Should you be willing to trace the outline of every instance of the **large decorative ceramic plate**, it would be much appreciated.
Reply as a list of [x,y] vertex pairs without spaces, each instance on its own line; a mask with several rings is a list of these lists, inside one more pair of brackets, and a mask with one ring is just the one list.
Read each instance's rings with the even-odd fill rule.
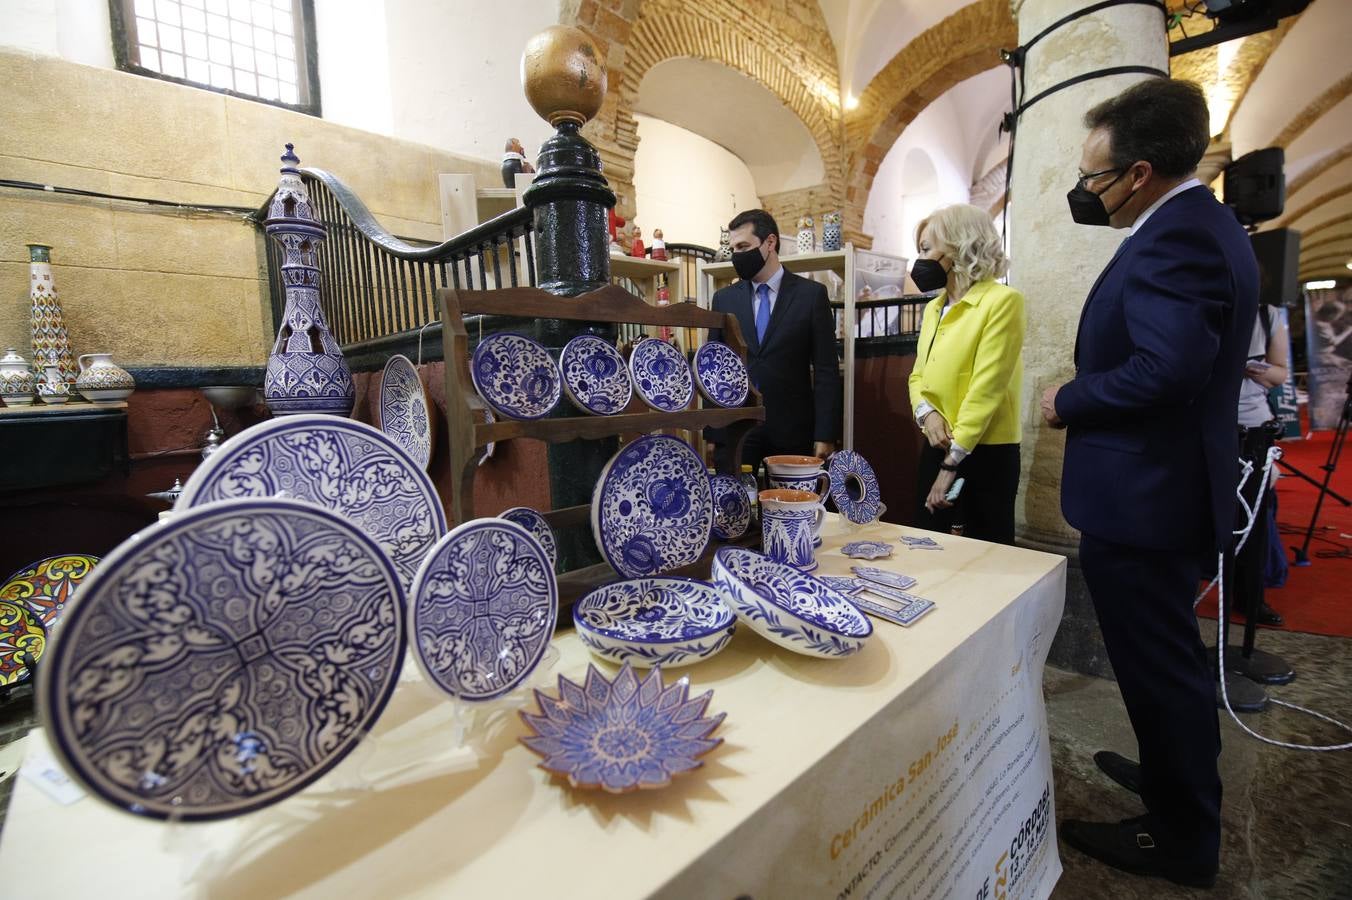
[[608,462],[592,495],[591,520],[593,535],[600,552],[617,571],[628,578],[660,573],[698,561],[708,543],[713,523],[712,497],[705,465],[686,442],[666,435],[652,435],[638,438],[624,447]]
[[716,552],[713,565],[713,579],[726,593],[736,614],[754,630],[775,644],[803,654],[821,657],[843,657],[861,650],[873,629],[870,621],[848,598],[819,579],[751,550],[735,547],[723,547]]
[[453,697],[470,701],[485,701],[503,695],[521,683],[539,665],[555,629],[558,612],[558,593],[552,563],[540,544],[522,526],[496,517],[467,522],[450,531],[436,546],[419,569],[410,597],[411,632],[415,659],[429,681]]
[[381,379],[378,409],[378,423],[381,430],[403,449],[426,471],[430,460],[434,443],[434,432],[429,403],[424,386],[413,364],[407,357],[395,354],[387,361]]
[[471,375],[473,383],[480,396],[498,413],[510,418],[531,420],[544,417],[554,409],[561,397],[561,379],[558,367],[542,345],[522,335],[510,332],[502,332],[485,337],[472,352]]
[[68,772],[97,796],[124,810],[155,818],[206,820],[243,814],[281,800],[305,787],[338,763],[370,729],[396,686],[404,651],[404,595],[396,570],[384,552],[359,526],[325,509],[295,499],[224,500],[181,512],[121,544],[92,573],[66,615],[39,675],[40,708],[54,749]]
[[560,358],[560,367],[564,389],[571,401],[584,412],[599,415],[612,415],[622,412],[631,400],[633,389],[624,359],[612,344],[594,335],[584,334],[573,338],[565,345]]
[[42,559],[13,574],[0,587],[0,600],[17,601],[37,616],[45,628],[52,629],[63,615],[66,605],[75,595],[81,583],[99,561],[98,557],[79,554],[69,554]]
[[590,664],[582,686],[560,676],[558,696],[535,692],[540,714],[520,713],[533,734],[521,738],[522,743],[543,758],[540,768],[566,778],[574,788],[600,788],[613,793],[667,786],[674,775],[702,766],[701,757],[717,747],[723,739],[708,737],[724,720],[725,713],[705,718],[712,691],[689,700],[687,677],[664,687],[660,668],[653,668],[642,681],[626,663],[611,682]]
[[690,368],[680,350],[665,341],[654,338],[644,338],[635,345],[631,353],[629,366],[635,388],[645,403],[655,410],[666,412],[684,411],[691,403],[695,390]]
[[751,504],[745,488],[739,480],[732,475],[712,475],[709,480],[714,508],[714,519],[712,529],[713,536],[722,540],[735,540],[744,535],[750,525],[752,514]]
[[557,541],[553,530],[540,512],[528,507],[513,507],[503,512],[500,517],[522,526],[539,542],[549,558],[551,567],[557,565]]
[[832,455],[829,465],[830,493],[840,513],[855,524],[868,524],[878,519],[882,508],[879,486],[873,468],[859,453],[849,450],[841,450]]
[[46,637],[45,631],[38,617],[19,601],[0,600],[0,688],[25,683],[30,677],[29,662],[36,662],[43,657]]
[[392,559],[406,589],[411,584],[419,564],[447,527],[444,508],[429,477],[417,463],[385,434],[361,422],[320,414],[298,414],[274,419],[249,428],[229,439],[191,475],[174,507],[178,512],[215,500],[248,497],[288,496],[315,503],[339,513],[372,537]]
[[597,588],[580,599],[573,607],[573,619],[580,639],[594,654],[616,662],[627,662],[640,667],[662,666],[669,668],[691,664],[714,655],[725,647],[735,630],[735,616],[718,591],[708,582],[672,577],[653,577],[619,582]]
[[749,376],[745,365],[740,356],[724,343],[711,341],[704,344],[695,353],[693,362],[694,376],[701,392],[712,402],[722,407],[741,407],[745,401],[749,391]]

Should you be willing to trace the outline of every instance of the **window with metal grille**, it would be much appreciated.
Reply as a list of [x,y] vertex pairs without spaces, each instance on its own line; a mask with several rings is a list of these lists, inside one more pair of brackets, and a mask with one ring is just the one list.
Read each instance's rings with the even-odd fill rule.
[[119,69],[320,115],[314,24],[313,0],[110,0],[115,54]]

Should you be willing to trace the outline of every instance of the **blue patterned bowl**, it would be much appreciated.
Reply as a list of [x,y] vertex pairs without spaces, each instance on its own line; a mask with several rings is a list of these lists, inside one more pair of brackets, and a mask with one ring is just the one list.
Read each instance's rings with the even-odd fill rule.
[[723,547],[716,552],[713,564],[713,581],[725,594],[737,616],[754,630],[775,644],[806,655],[828,658],[848,656],[860,650],[873,631],[872,624],[864,614],[842,594],[817,578],[751,550],[737,547]]
[[628,662],[639,667],[661,666],[669,668],[692,664],[714,655],[726,646],[735,630],[735,616],[715,587],[707,582],[677,577],[654,577],[618,582],[595,589],[579,600],[573,609],[574,624],[583,643],[598,656],[614,662]]

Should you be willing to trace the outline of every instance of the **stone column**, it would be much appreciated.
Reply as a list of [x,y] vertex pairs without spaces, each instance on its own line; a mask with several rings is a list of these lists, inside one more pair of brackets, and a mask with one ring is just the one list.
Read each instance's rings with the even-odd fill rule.
[[[1060,488],[1065,434],[1042,426],[1039,401],[1044,388],[1073,377],[1073,350],[1081,307],[1099,273],[1127,232],[1074,224],[1064,195],[1074,186],[1085,130],[1081,123],[1084,112],[1148,75],[1122,74],[1093,79],[1064,89],[1038,102],[1018,121],[1009,212],[1011,284],[1026,294],[1028,319],[1024,353],[1024,428],[1018,528],[1020,544],[1071,556],[1065,615],[1051,652],[1053,664],[1105,675],[1109,670],[1096,619],[1075,560],[1078,536],[1060,514]],[[1168,71],[1168,50],[1163,17],[1158,9],[1144,5],[1122,5],[1101,10],[1061,27],[1031,47],[1024,62],[1026,98],[1085,72],[1135,64]],[[1082,0],[1012,0],[1021,46],[1056,20],[1089,5]]]

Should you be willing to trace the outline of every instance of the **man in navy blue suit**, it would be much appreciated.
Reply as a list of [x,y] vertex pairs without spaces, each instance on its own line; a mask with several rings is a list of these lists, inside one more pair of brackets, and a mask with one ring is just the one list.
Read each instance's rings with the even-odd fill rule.
[[1095,284],[1083,308],[1076,343],[1074,381],[1046,390],[1041,407],[1048,424],[1067,428],[1061,508],[1068,522],[1081,531],[1080,560],[1120,690],[1138,741],[1140,766],[1114,753],[1094,757],[1107,774],[1140,794],[1148,813],[1116,824],[1066,820],[1061,834],[1068,844],[1119,869],[1206,888],[1214,884],[1219,854],[1221,786],[1217,763],[1220,745],[1214,681],[1193,609],[1204,562],[1230,543],[1236,499],[1238,440],[1234,414],[1257,306],[1258,270],[1249,239],[1235,218],[1194,175],[1210,137],[1208,110],[1201,89],[1189,82],[1152,78],[1089,110],[1077,186],[1067,196],[1076,222],[1131,230]]

